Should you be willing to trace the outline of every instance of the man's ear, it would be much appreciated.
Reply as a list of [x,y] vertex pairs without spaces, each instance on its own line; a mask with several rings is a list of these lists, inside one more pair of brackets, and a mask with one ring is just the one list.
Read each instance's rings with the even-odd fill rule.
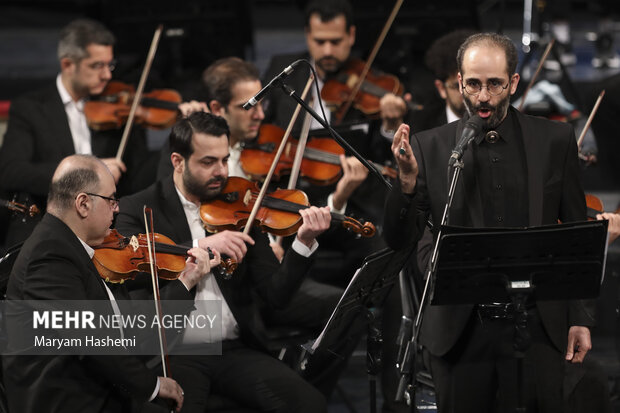
[[219,101],[215,100],[210,100],[209,105],[210,109],[213,114],[219,116],[223,116],[224,112],[225,112],[225,108]]
[[92,207],[92,204],[90,196],[84,193],[79,193],[74,202],[74,206],[78,215],[82,218],[87,218],[89,214]]
[[182,155],[176,152],[172,152],[171,155],[171,162],[175,172],[178,173],[183,173],[184,169],[184,164],[185,160]]
[[439,95],[440,95],[443,100],[447,99],[447,94],[446,89],[444,84],[445,83],[438,79],[435,79],[434,84],[436,88]]
[[74,60],[70,58],[66,57],[60,59],[60,63],[61,71],[68,71],[69,69],[74,70],[76,64]]

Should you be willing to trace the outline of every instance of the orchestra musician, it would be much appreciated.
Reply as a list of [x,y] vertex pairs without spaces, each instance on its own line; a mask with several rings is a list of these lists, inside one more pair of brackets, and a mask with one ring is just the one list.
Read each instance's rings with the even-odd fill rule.
[[[7,129],[0,152],[0,190],[15,195],[18,202],[44,207],[49,183],[55,168],[63,158],[72,154],[92,154],[100,158],[108,166],[119,188],[119,194],[130,193],[142,188],[155,179],[152,170],[146,162],[148,154],[144,131],[139,128],[133,128],[126,154],[121,162],[115,158],[120,141],[122,129],[99,131],[89,129],[84,111],[85,102],[90,97],[101,93],[111,79],[115,64],[113,47],[115,43],[115,36],[99,22],[88,19],[78,19],[71,22],[62,29],[58,45],[60,72],[53,83],[43,89],[29,92],[11,102]],[[5,243],[9,246],[19,243],[27,237],[38,220],[25,220],[14,214],[8,226]],[[194,107],[196,103],[187,103],[179,108],[186,111],[185,106]]]
[[[119,299],[128,298],[127,293],[121,285],[112,292],[98,273],[91,260],[95,249],[109,233],[114,214],[119,211],[113,175],[102,161],[91,155],[73,155],[61,161],[52,177],[47,206],[47,213],[24,244],[17,258],[8,283],[7,300],[110,300],[112,308],[117,308],[115,294],[120,294]],[[183,402],[183,391],[176,381],[155,375],[137,358],[127,355],[3,355],[3,376],[10,412],[70,412],[83,411],[108,413],[126,411],[128,406],[142,403],[158,397],[175,401],[179,412]],[[209,256],[205,251],[195,248],[189,251],[191,257],[179,279],[194,283],[210,271]],[[7,323],[9,337],[24,326]]]
[[[260,316],[256,294],[265,303],[274,308],[284,307],[301,283],[311,264],[317,246],[316,237],[330,226],[329,208],[312,207],[301,212],[303,223],[280,264],[270,249],[267,236],[254,226],[249,235],[240,232],[228,230],[206,235],[199,213],[201,202],[213,199],[222,191],[228,179],[229,130],[225,120],[212,114],[198,111],[179,121],[172,129],[169,143],[173,173],[142,191],[122,199],[117,224],[118,231],[126,235],[140,232],[142,205],[147,204],[152,208],[157,228],[177,243],[198,245],[202,248],[212,247],[237,261],[239,266],[230,279],[226,281],[217,271],[210,274],[195,287],[187,291],[187,299],[198,301],[209,299],[220,300],[222,304],[222,333],[220,337],[188,333],[183,333],[179,344],[180,348],[200,349],[211,343],[222,342],[222,355],[172,355],[171,368],[185,391],[184,412],[203,412],[210,393],[215,392],[235,400],[243,405],[263,411],[292,412],[320,412],[326,410],[325,398],[319,392],[283,363],[266,353],[263,323]],[[200,305],[196,304],[196,311],[200,311]]]
[[[459,185],[464,191],[457,191],[450,215],[450,225],[477,227],[528,226],[585,220],[585,198],[580,184],[577,151],[573,128],[568,125],[524,115],[509,106],[510,96],[515,93],[520,75],[516,73],[517,51],[511,40],[503,35],[483,33],[471,36],[460,46],[457,57],[459,85],[469,116],[481,116],[484,130],[494,130],[501,136],[497,141],[485,139],[485,132],[475,138],[463,157],[465,167]],[[420,339],[428,354],[437,397],[438,408],[444,411],[491,411],[498,406],[502,411],[514,410],[517,404],[516,385],[516,362],[512,354],[513,323],[511,319],[511,304],[494,303],[474,306],[426,306]],[[430,214],[435,222],[440,222],[447,194],[447,160],[465,125],[463,120],[410,136],[408,125],[400,125],[392,145],[392,151],[399,165],[399,181],[390,193],[386,206],[384,237],[391,248],[401,248],[422,236],[426,216]],[[533,343],[525,353],[526,407],[546,411],[563,411],[563,397],[569,389],[563,388],[565,372],[577,369],[591,347],[590,328],[595,324],[591,304],[580,300],[528,303],[528,323]]]

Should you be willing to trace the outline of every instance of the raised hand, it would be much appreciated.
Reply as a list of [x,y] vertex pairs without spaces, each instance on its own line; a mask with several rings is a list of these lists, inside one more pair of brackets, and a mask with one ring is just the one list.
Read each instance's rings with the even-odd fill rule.
[[399,179],[401,183],[401,191],[408,194],[413,193],[416,183],[419,170],[417,162],[409,142],[409,136],[410,130],[409,126],[405,124],[401,124],[395,134],[391,147],[393,155],[398,165],[399,175]]

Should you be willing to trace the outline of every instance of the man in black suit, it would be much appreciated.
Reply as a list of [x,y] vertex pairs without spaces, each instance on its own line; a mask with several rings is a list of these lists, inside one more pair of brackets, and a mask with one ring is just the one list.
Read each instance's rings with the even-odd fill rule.
[[[95,154],[108,166],[118,186],[120,194],[131,193],[143,188],[154,180],[152,169],[147,163],[148,155],[144,130],[134,127],[122,162],[115,158],[120,143],[122,129],[116,129],[100,131],[90,129],[84,111],[86,99],[101,93],[111,79],[115,64],[113,49],[115,41],[114,35],[100,23],[89,19],[77,19],[62,29],[58,45],[58,55],[60,71],[54,83],[40,90],[30,92],[12,101],[7,129],[0,152],[0,190],[16,196],[18,201],[37,204],[41,209],[45,207],[45,198],[54,169],[64,157],[74,154]],[[5,242],[7,246],[19,243],[29,235],[37,221],[24,219],[20,216],[14,215],[9,225]],[[186,111],[196,103],[185,103],[180,106],[181,112]]]
[[[484,133],[476,137],[463,157],[465,166],[451,209],[449,224],[472,227],[519,227],[585,220],[585,198],[580,185],[576,143],[572,126],[523,115],[509,106],[510,97],[515,91],[520,77],[516,72],[517,50],[509,38],[494,34],[478,34],[468,38],[458,51],[459,82],[469,115],[482,117],[483,129],[497,131],[499,139],[486,138]],[[512,352],[513,325],[511,304],[493,304],[474,306],[426,306],[420,339],[430,355],[430,363],[440,411],[492,411],[498,405],[501,411],[514,410],[516,403],[516,364]],[[421,237],[429,213],[435,223],[440,222],[447,194],[447,161],[464,127],[464,119],[414,136],[409,143],[409,126],[400,125],[392,145],[392,151],[399,165],[399,182],[390,193],[386,206],[385,239],[392,248],[399,248]],[[592,310],[582,301],[528,303],[530,333],[533,341],[525,357],[527,408],[548,411],[562,411],[563,373],[573,363],[581,363],[591,346],[589,329],[594,323]]]
[[[116,190],[113,177],[104,163],[91,155],[75,155],[62,160],[53,176],[48,199],[47,213],[23,246],[15,263],[8,285],[7,300],[111,300],[111,309],[117,307],[114,296],[98,273],[91,260],[94,253],[93,247],[100,245],[108,234],[114,214],[118,212],[118,201],[115,197]],[[14,412],[120,412],[133,403],[145,402],[158,396],[176,401],[178,410],[182,407],[183,391],[173,379],[155,376],[140,360],[128,355],[65,355],[49,356],[27,355],[7,355],[3,357],[4,378],[10,410]],[[210,270],[208,253],[196,247],[187,253],[192,256],[180,278],[191,287]],[[8,337],[18,329],[24,327],[8,322]]]
[[435,98],[433,103],[426,101],[423,110],[414,112],[411,117],[411,130],[415,133],[436,127],[462,118],[465,113],[465,105],[460,91],[457,77],[458,73],[456,62],[456,55],[459,47],[468,36],[475,33],[471,30],[461,29],[447,33],[433,42],[425,54],[425,64],[431,71],[434,77],[434,83],[436,94],[440,99]]
[[225,120],[209,113],[197,112],[181,120],[173,127],[170,137],[171,160],[174,168],[173,174],[142,191],[122,199],[116,228],[125,235],[141,232],[141,211],[144,204],[152,208],[157,231],[165,234],[178,243],[192,243],[203,248],[211,247],[232,258],[240,264],[230,279],[226,279],[218,272],[212,273],[187,294],[194,300],[199,313],[201,301],[209,299],[221,300],[222,306],[222,333],[218,335],[194,334],[189,331],[183,332],[176,349],[200,350],[221,342],[222,355],[180,355],[171,357],[171,367],[186,393],[185,411],[203,412],[211,389],[246,406],[266,411],[291,412],[320,412],[326,409],[324,397],[292,370],[266,353],[264,327],[260,317],[257,296],[263,304],[278,308],[285,306],[299,286],[312,262],[312,255],[318,245],[315,238],[330,226],[329,208],[311,208],[300,211],[303,221],[292,247],[286,253],[280,265],[270,248],[267,236],[255,227],[249,235],[235,231],[223,231],[206,236],[199,212],[201,202],[217,198],[228,180],[229,130]]
[[[125,163],[114,158],[120,136],[117,131],[95,133],[89,129],[84,112],[85,101],[89,96],[101,93],[111,79],[115,63],[113,54],[114,36],[107,28],[95,21],[79,18],[62,29],[58,47],[60,71],[54,84],[43,89],[28,93],[14,100],[11,104],[7,129],[0,153],[0,189],[12,194],[16,193],[19,199],[43,207],[52,175],[57,165],[63,158],[72,154],[94,154],[102,158],[118,183],[123,173],[127,171]],[[7,234],[6,245],[12,245],[24,240],[32,230],[36,222],[23,222],[19,216],[11,221]],[[132,169],[145,153],[144,136],[130,144],[127,158]]]
[[[264,77],[267,82],[297,59],[306,59],[312,63],[318,75],[320,89],[326,80],[338,77],[352,59],[351,52],[355,42],[356,28],[353,22],[353,13],[351,5],[347,0],[320,0],[309,2],[304,12],[307,52],[296,54],[273,56]],[[369,177],[367,169],[353,156],[341,157],[343,175],[336,184],[324,186],[312,185],[302,179],[297,186],[308,194],[313,204],[330,206],[332,211],[355,216],[372,222],[380,228],[381,224],[385,186],[374,176]],[[372,120],[355,108],[350,109],[337,129],[349,143],[365,158],[381,164],[391,160],[389,146],[395,129],[403,120],[408,107],[401,97],[388,93],[381,100],[381,120]],[[346,235],[329,233],[320,244],[327,249],[336,251],[342,254],[339,265],[328,266],[315,274],[320,281],[332,282],[344,287],[367,254],[384,246],[378,239],[354,240]],[[264,122],[286,128],[296,107],[296,102],[280,90],[272,90],[264,100],[265,112]],[[284,81],[300,94],[308,79],[309,69],[300,63]],[[330,136],[319,123],[312,119],[310,136]],[[309,93],[307,99],[318,113],[322,114],[314,86]],[[324,106],[327,120],[333,123],[333,114],[329,107]],[[303,110],[297,121],[293,134],[300,130],[303,118]]]

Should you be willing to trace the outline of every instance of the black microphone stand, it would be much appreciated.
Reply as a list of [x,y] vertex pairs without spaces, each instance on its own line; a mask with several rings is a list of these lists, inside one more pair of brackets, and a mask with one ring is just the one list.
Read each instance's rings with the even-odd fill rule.
[[457,183],[464,165],[461,159],[462,154],[457,158],[450,158],[450,163],[455,159],[453,166],[453,173],[442,218],[435,241],[431,257],[425,273],[426,280],[424,289],[417,314],[413,326],[413,330],[410,341],[408,342],[402,355],[402,360],[398,360],[397,367],[401,376],[397,390],[395,401],[400,402],[404,398],[411,407],[411,412],[418,412],[415,403],[416,388],[417,364],[415,358],[417,353],[419,336],[424,313],[434,286],[433,284],[437,268],[439,245],[442,234],[442,229],[448,222],[450,209],[456,189]]
[[279,84],[286,94],[290,96],[297,102],[315,119],[326,129],[329,131],[334,140],[349,153],[353,155],[373,174],[390,190],[392,186],[385,178],[376,167],[369,162],[363,157],[343,138],[319,115],[302,99],[297,95],[293,89],[284,83],[282,79],[278,79],[274,85]]

